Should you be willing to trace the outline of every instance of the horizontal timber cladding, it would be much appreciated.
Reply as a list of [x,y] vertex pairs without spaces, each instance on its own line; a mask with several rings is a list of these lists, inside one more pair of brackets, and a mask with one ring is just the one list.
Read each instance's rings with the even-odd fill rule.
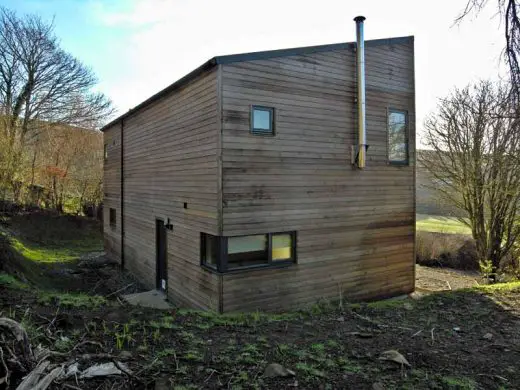
[[[351,167],[352,147],[357,141],[355,52],[349,48],[323,52],[241,62],[222,65],[222,196],[223,234],[227,236],[288,231],[297,231],[297,264],[283,269],[266,269],[223,275],[223,311],[264,309],[279,310],[314,302],[321,298],[365,299],[406,293],[414,290],[415,182],[415,108],[413,39],[386,44],[366,47],[366,119],[368,148],[366,169],[358,170]],[[409,166],[392,166],[388,164],[388,140],[387,117],[389,108],[408,111]],[[263,137],[249,134],[251,105],[273,107],[275,111],[275,137]]]
[[156,218],[162,218],[165,223],[169,219],[174,228],[167,231],[167,251],[168,295],[174,303],[185,306],[217,310],[219,306],[219,277],[200,267],[200,231],[218,234],[218,169],[217,148],[220,116],[217,107],[217,68],[201,74],[184,86],[146,106],[124,119],[124,188],[125,266],[135,274],[150,288],[155,288],[156,279],[156,255],[155,228]]
[[[121,158],[121,138],[120,125],[116,124],[105,130],[104,135],[104,143],[106,150],[106,157],[104,161],[104,200],[103,217],[104,245],[107,256],[115,260],[120,261],[121,251],[121,211],[120,207],[121,195],[121,172],[120,168]],[[110,223],[110,209],[115,209],[116,213],[116,222],[114,227]]]

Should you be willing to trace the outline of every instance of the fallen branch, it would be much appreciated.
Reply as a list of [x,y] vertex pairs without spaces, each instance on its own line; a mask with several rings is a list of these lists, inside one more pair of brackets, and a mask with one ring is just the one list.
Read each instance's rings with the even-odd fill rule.
[[117,290],[117,291],[111,293],[105,296],[107,298],[111,296],[115,295],[121,292],[134,285],[134,283],[131,283],[126,286]]
[[15,337],[16,341],[20,343],[22,352],[24,358],[27,363],[32,363],[34,359],[31,347],[28,336],[24,328],[17,322],[11,319],[7,318],[0,318],[0,330],[5,329],[11,333]]
[[58,376],[60,376],[63,371],[63,366],[61,366],[55,368],[44,377],[33,389],[36,390],[46,390]]
[[0,378],[0,385],[4,384],[5,382],[7,389],[9,386],[9,384],[10,372],[5,362],[4,357],[3,349],[0,346],[0,360],[5,371],[5,373],[4,377]]
[[50,363],[47,359],[36,366],[36,368],[31,371],[24,379],[19,385],[16,390],[28,390],[32,389],[37,385]]
[[493,374],[477,374],[477,376],[483,376],[492,378],[496,378],[501,380],[505,382],[508,382],[508,379],[499,375]]
[[95,341],[85,340],[75,345],[69,353],[69,354],[79,348],[85,345],[94,345],[100,347],[98,348],[103,348],[103,345],[99,342]]

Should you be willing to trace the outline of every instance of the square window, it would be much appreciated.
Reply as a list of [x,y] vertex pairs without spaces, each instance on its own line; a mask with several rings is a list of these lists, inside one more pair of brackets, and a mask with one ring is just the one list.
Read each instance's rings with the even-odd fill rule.
[[389,110],[388,115],[388,156],[390,164],[408,164],[408,149],[407,114],[405,111]]
[[109,223],[111,227],[115,227],[116,225],[116,209],[114,208],[110,208],[109,211]]
[[274,135],[274,108],[265,107],[257,106],[252,106],[251,117],[251,132],[256,135]]

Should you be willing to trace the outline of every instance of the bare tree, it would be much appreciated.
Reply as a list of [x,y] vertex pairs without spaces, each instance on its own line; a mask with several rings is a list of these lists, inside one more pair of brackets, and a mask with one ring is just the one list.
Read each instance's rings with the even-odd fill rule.
[[78,60],[60,48],[58,40],[54,34],[54,26],[35,15],[20,17],[5,8],[0,8],[0,137],[6,140],[3,169],[0,173],[0,181],[11,183],[17,182],[16,173],[27,139],[37,134],[41,123],[63,123],[88,128],[94,128],[100,125],[112,112],[111,102],[102,94],[91,91],[97,81],[92,71]]
[[[512,90],[517,101],[520,99],[520,0],[493,0],[497,8],[500,19],[500,23],[503,24],[505,41],[506,41],[504,53],[509,69]],[[469,14],[479,14],[482,9],[489,5],[490,0],[468,0],[465,8],[456,20],[457,23],[463,21]]]
[[443,198],[465,212],[467,218],[461,218],[461,221],[470,227],[477,246],[477,250],[480,260],[491,260],[495,268],[499,267],[501,261],[509,252],[520,236],[520,225],[518,219],[520,207],[520,108],[510,99],[508,86],[493,84],[489,82],[482,82],[476,85],[456,90],[449,96],[440,101],[437,112],[431,115],[425,122],[425,142],[432,151],[422,154],[420,163],[425,167],[440,185],[435,186]]

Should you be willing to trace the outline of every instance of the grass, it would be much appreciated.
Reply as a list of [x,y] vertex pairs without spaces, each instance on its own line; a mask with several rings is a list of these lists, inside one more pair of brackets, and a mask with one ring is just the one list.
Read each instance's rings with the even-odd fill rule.
[[460,234],[471,234],[471,230],[465,225],[456,218],[452,217],[437,216],[421,214],[417,214],[417,218],[416,227],[417,231],[422,231],[443,233]]
[[84,293],[67,293],[45,292],[41,292],[38,299],[38,303],[45,305],[53,305],[66,307],[73,308],[96,308],[107,304],[107,300],[101,296],[82,294]]
[[[28,260],[35,262],[43,263],[69,262],[78,258],[78,257],[83,251],[72,245],[66,247],[56,248],[41,246],[37,244],[28,242],[23,242],[17,238],[11,238],[11,247]],[[84,251],[88,253],[88,250]]]

